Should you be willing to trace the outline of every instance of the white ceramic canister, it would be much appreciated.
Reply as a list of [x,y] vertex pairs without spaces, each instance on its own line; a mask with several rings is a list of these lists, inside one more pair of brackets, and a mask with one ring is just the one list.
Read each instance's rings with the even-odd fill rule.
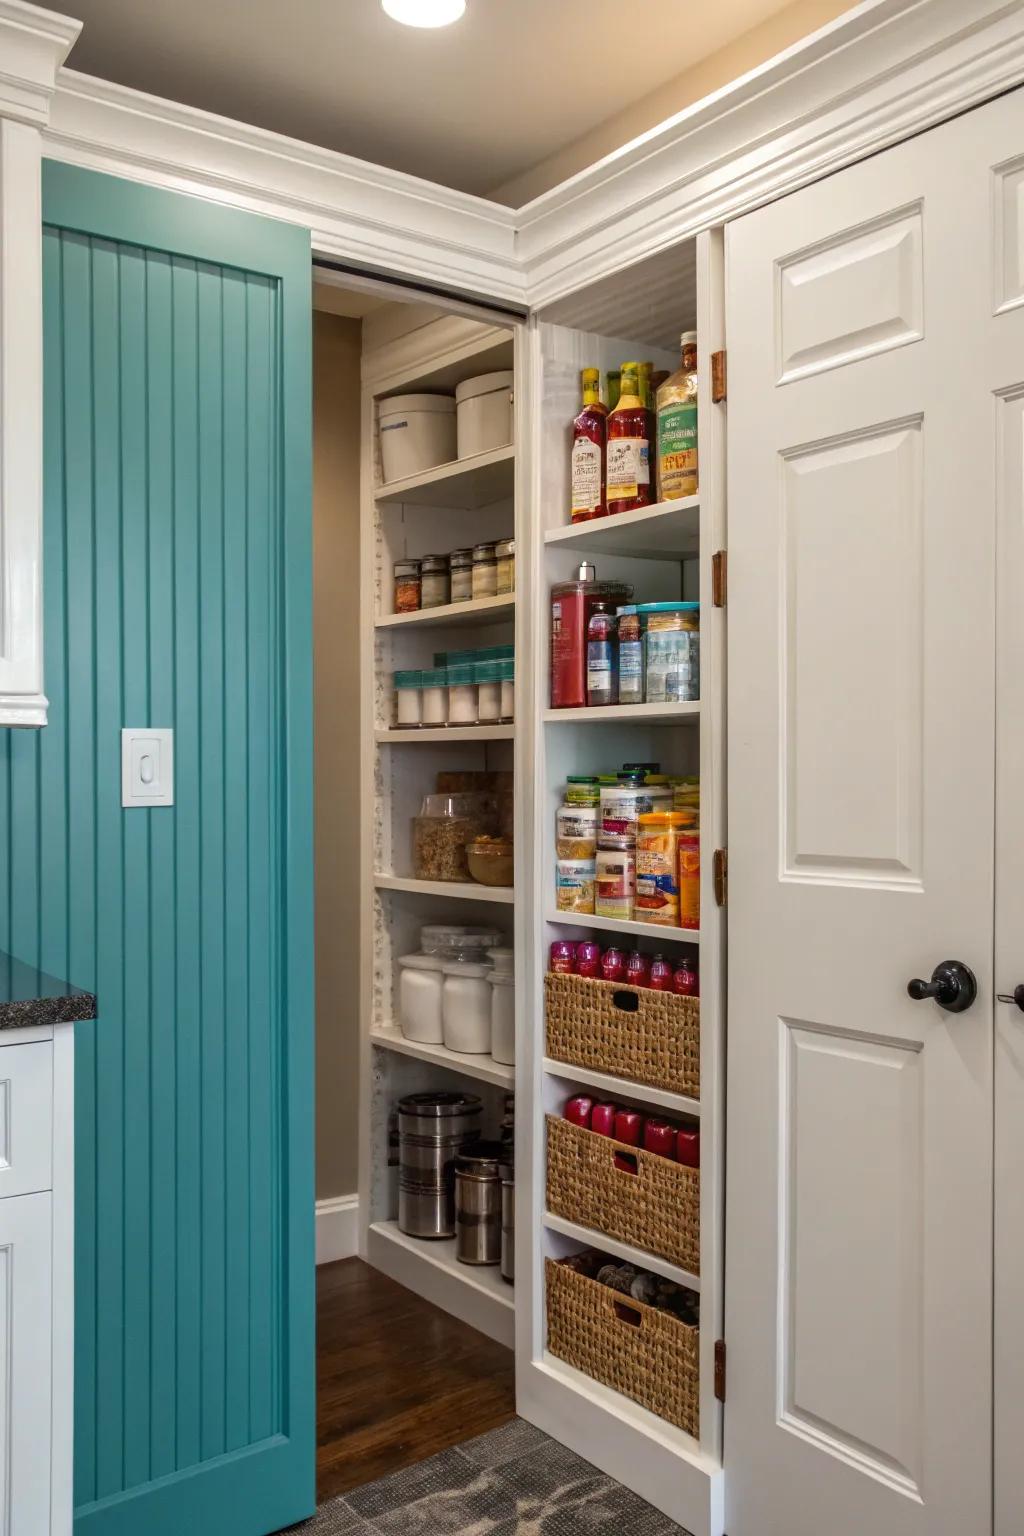
[[443,992],[442,1003],[443,1043],[449,1050],[469,1054],[488,1054],[491,1049],[491,965],[460,961],[444,961],[443,966]]
[[458,455],[460,459],[493,450],[511,444],[513,437],[513,371],[502,371],[481,375],[464,381],[456,387]]
[[399,959],[399,1023],[402,1033],[407,1039],[429,1044],[443,1044],[444,1040],[442,1016],[443,976],[443,962],[437,955],[411,954]]
[[490,975],[491,997],[491,1055],[497,1063],[515,1065],[515,998],[514,977],[510,974],[495,972]]
[[410,394],[380,400],[378,416],[382,471],[385,483],[425,471],[456,458],[456,401],[451,395]]

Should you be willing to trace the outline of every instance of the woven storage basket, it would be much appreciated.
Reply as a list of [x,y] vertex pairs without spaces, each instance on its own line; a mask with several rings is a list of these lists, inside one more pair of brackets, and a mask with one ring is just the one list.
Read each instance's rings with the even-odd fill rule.
[[549,973],[545,978],[547,1054],[554,1059],[698,1098],[700,1091],[700,999],[572,975]]
[[696,1438],[699,1437],[699,1329],[691,1327],[666,1312],[643,1305],[549,1259],[545,1261],[548,1347],[552,1354],[596,1380],[616,1390]]
[[[675,1263],[695,1275],[699,1275],[700,1171],[598,1134],[558,1117],[547,1117],[547,1207],[550,1212]],[[616,1152],[622,1158],[635,1173],[616,1166]]]

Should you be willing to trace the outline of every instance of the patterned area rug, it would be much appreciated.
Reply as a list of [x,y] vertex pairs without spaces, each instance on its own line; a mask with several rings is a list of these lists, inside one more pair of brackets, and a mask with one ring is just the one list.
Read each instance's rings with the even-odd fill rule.
[[293,1530],[303,1536],[686,1536],[681,1527],[579,1457],[519,1418],[493,1431],[322,1505],[314,1518]]

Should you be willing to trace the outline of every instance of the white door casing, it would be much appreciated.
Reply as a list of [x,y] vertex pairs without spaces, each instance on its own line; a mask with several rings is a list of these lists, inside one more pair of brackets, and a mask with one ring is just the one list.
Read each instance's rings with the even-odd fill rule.
[[[729,381],[730,921],[728,1091],[726,1526],[732,1536],[950,1536],[991,1530],[992,1380],[992,1008],[996,430],[1011,432],[1004,390],[1024,373],[1020,344],[1012,378],[994,336],[1023,294],[1021,191],[996,170],[1024,151],[1024,104],[1018,92],[742,219],[727,230]],[[980,991],[974,1007],[959,1016],[907,997],[907,980],[952,957],[973,967]]]

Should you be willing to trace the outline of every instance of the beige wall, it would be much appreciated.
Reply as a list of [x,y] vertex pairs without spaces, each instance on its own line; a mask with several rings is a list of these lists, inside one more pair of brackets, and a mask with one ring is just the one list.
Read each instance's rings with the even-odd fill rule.
[[[633,107],[605,121],[600,126],[517,177],[492,190],[488,196],[511,207],[519,207],[582,170],[693,103],[723,87],[852,8],[851,0],[796,0],[716,53],[695,61],[685,73],[652,92]],[[685,17],[685,5],[680,6],[681,19]]]
[[313,471],[316,986],[316,1193],[318,1200],[353,1193],[357,1187],[359,891],[359,684],[358,677],[360,393],[361,321],[315,311],[313,317]]

